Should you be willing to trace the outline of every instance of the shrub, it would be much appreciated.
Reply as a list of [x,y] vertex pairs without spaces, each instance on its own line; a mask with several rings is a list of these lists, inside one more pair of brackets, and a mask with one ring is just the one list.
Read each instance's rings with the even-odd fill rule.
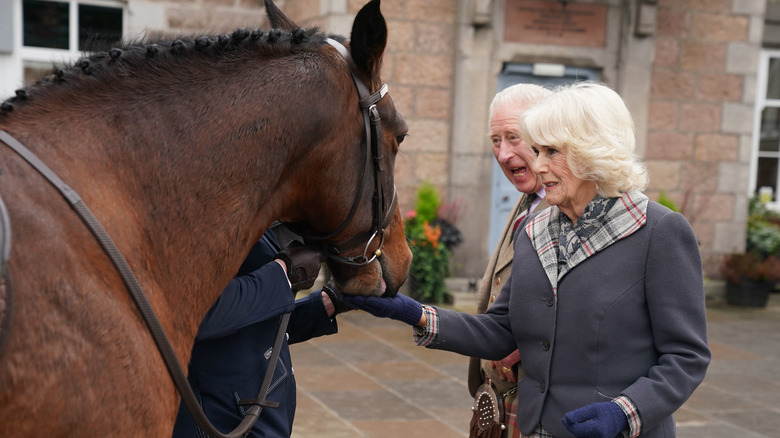
[[451,253],[450,249],[462,242],[463,236],[454,224],[439,216],[439,212],[442,205],[438,192],[432,184],[424,183],[417,191],[415,210],[405,213],[405,232],[413,254],[412,264],[410,270],[411,296],[422,302],[437,304],[443,303],[447,297],[447,291],[444,280],[450,274],[449,263]]

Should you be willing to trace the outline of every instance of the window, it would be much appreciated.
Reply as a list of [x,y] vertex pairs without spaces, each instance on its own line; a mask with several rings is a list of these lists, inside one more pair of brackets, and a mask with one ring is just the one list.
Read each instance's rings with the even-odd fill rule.
[[28,84],[50,72],[52,63],[63,63],[75,60],[85,51],[103,49],[121,40],[124,27],[124,10],[119,2],[100,1],[87,3],[71,1],[33,0],[22,0],[22,22],[21,49],[23,77],[24,83]]
[[762,52],[759,65],[756,106],[756,120],[753,138],[753,152],[751,164],[751,193],[759,193],[770,199],[776,206],[778,202],[778,188],[780,188],[780,174],[777,169],[780,162],[780,51],[774,50],[766,50]]

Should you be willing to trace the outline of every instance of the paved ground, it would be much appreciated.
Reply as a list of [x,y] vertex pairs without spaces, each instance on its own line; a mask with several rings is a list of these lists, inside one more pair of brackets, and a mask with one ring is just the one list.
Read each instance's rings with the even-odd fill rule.
[[[298,406],[292,438],[368,437],[372,438],[467,437],[472,403],[466,384],[467,359],[456,354],[430,350],[412,345],[411,328],[401,323],[372,317],[362,312],[350,312],[339,317],[340,333],[293,346],[292,353],[298,388]],[[679,438],[780,438],[780,294],[774,293],[767,309],[742,309],[716,304],[708,306],[709,334],[713,358],[706,379],[689,400],[676,414]],[[474,312],[467,303],[461,310]]]

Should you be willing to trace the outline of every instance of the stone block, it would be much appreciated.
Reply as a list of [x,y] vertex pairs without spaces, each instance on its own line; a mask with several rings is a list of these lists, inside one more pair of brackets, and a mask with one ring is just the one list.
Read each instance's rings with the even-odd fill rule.
[[764,18],[761,14],[757,16],[751,16],[750,19],[750,25],[749,25],[747,42],[751,44],[757,45],[761,45],[762,43],[764,31]]
[[695,99],[703,101],[725,101],[740,102],[743,94],[743,88],[744,76],[740,75],[720,74],[717,73],[713,74],[700,74],[697,78],[696,84]]
[[444,120],[414,119],[406,120],[409,128],[409,135],[403,144],[404,148],[409,152],[449,153],[449,135],[450,129],[448,121]]
[[[690,196],[693,192],[704,193],[715,193],[718,182],[718,177],[719,163],[715,162],[703,162],[689,161],[682,164],[680,172],[680,189],[686,198]],[[684,203],[688,203],[693,200],[688,199],[684,199]]]
[[737,223],[729,222],[715,223],[715,228],[712,248],[713,252],[722,253],[741,252],[745,250],[746,234],[746,222]]
[[[320,16],[337,12],[342,14],[346,12],[342,7],[342,11],[337,11],[330,8],[323,12],[321,7],[318,1],[308,0],[286,0],[283,5],[278,4],[285,14],[298,24],[308,23],[313,19]],[[262,2],[255,0],[240,0],[247,3],[253,3],[262,5]]]
[[691,224],[698,243],[699,243],[700,249],[711,249],[713,244],[714,237],[715,231],[715,224],[710,222],[698,221]]
[[482,185],[484,181],[493,179],[489,171],[493,168],[489,166],[483,166],[484,161],[486,160],[484,156],[476,155],[457,154],[452,156],[451,175],[452,173],[452,185],[459,187],[473,187]]
[[380,74],[383,80],[393,82],[395,81],[394,71],[395,67],[395,53],[391,52],[385,51],[383,55]]
[[678,124],[678,102],[671,100],[652,100],[649,104],[649,113],[648,128],[651,130],[673,130],[677,128]]
[[655,46],[655,54],[654,65],[656,68],[661,67],[673,68],[678,66],[680,55],[680,43],[678,39],[664,38],[657,38]]
[[728,44],[726,58],[726,72],[738,74],[754,75],[757,71],[761,46],[747,43],[739,43],[735,42]]
[[395,59],[395,77],[398,82],[404,84],[423,85],[437,87],[451,87],[453,79],[453,59],[449,56],[421,55],[414,54],[398,54]]
[[654,190],[658,191],[663,190],[668,193],[672,190],[676,189],[679,185],[679,177],[681,165],[678,161],[658,160],[649,160],[646,163],[648,173],[650,178],[648,190]]
[[733,4],[731,12],[736,14],[757,15],[763,15],[765,11],[767,0],[733,0]]
[[737,103],[725,103],[723,107],[722,131],[727,133],[746,134],[750,134],[752,131],[753,115],[753,107],[751,106]]
[[[419,181],[428,181],[435,185],[444,186],[448,183],[449,167],[449,155],[444,153],[420,153],[415,155],[415,178]],[[440,188],[439,193],[442,198],[446,198],[446,191]]]
[[731,10],[732,0],[686,0],[685,5],[686,9],[694,11],[702,11],[715,13],[728,14]]
[[456,29],[454,24],[445,24],[417,23],[415,27],[416,38],[415,39],[415,50],[419,53],[426,53],[453,56],[455,48],[455,37]]
[[[407,120],[417,117],[415,109],[415,101],[416,87],[411,86],[397,85],[393,84],[389,89],[388,93],[392,99],[397,111]],[[405,143],[401,146],[404,148],[406,144]]]
[[457,11],[457,1],[453,0],[406,0],[404,8],[404,16],[410,20],[424,22],[455,23]]
[[681,160],[687,160],[692,158],[694,147],[694,139],[693,134],[689,133],[675,132],[662,132],[657,131],[648,133],[648,139],[646,151],[646,155],[647,159]]
[[415,108],[416,108],[415,115],[424,118],[443,119],[448,120],[451,114],[451,110],[453,103],[450,89],[435,88],[427,87],[421,87],[417,89]]
[[738,162],[746,164],[750,162],[752,158],[753,144],[753,139],[752,134],[742,134],[740,137],[740,145],[739,158]]
[[658,99],[675,99],[688,100],[693,97],[694,87],[696,76],[692,73],[673,70],[654,70],[651,81],[651,98]]
[[657,37],[683,38],[687,36],[689,28],[688,21],[688,15],[686,11],[670,9],[659,5],[657,13]]
[[696,220],[701,219],[709,222],[728,221],[733,221],[735,212],[736,195],[730,194],[694,193],[690,216],[690,220]]
[[743,78],[743,96],[742,103],[753,105],[755,101],[756,92],[757,80],[756,76],[752,75],[744,75]]
[[387,50],[392,53],[407,52],[414,52],[415,48],[415,41],[414,36],[415,32],[414,27],[414,23],[395,19],[387,20],[388,36]]
[[739,148],[739,139],[737,135],[719,134],[700,134],[696,136],[695,156],[696,161],[715,161],[722,162],[726,161],[733,162],[738,158]]
[[746,164],[736,163],[728,163],[724,162],[719,164],[718,169],[717,191],[720,193],[725,193],[740,194],[747,193],[747,186],[748,182],[749,168]]
[[731,41],[746,41],[748,36],[749,18],[744,16],[726,15],[707,13],[693,13],[691,19],[691,24],[690,37],[695,39],[726,42]]
[[701,103],[685,103],[680,106],[680,116],[679,127],[681,130],[698,132],[711,132],[719,130],[721,123],[721,105],[717,104]]
[[720,72],[724,71],[726,63],[726,43],[720,42],[698,41],[684,41],[681,45],[681,49],[680,66],[685,70],[715,72]]

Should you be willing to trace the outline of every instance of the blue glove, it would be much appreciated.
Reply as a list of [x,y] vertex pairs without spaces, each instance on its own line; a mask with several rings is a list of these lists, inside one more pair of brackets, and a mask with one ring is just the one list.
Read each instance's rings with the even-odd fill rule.
[[590,404],[584,407],[568,412],[561,420],[566,429],[578,438],[613,438],[623,430],[628,430],[628,421],[626,415],[616,403],[610,401]]
[[391,298],[384,298],[372,296],[350,296],[344,295],[341,300],[346,304],[356,308],[364,310],[375,316],[389,318],[403,322],[413,326],[418,324],[422,316],[422,305],[418,302],[411,298],[402,294],[397,294]]

